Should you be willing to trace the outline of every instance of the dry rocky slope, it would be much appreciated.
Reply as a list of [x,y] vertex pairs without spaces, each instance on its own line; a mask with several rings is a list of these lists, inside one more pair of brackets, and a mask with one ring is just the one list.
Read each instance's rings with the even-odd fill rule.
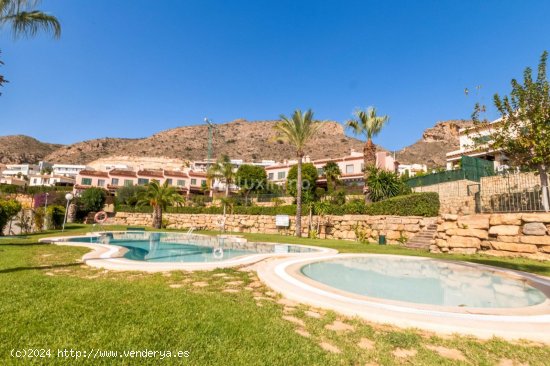
[[426,129],[423,134],[421,139],[415,143],[397,152],[396,157],[399,162],[403,164],[423,163],[427,164],[429,168],[445,166],[446,158],[446,153],[452,151],[459,149],[459,129],[471,126],[474,122],[465,120],[450,120],[436,123],[434,127]]
[[0,163],[5,164],[16,164],[28,162],[37,162],[44,159],[46,155],[47,155],[62,147],[62,145],[50,144],[41,142],[31,137],[20,135],[16,135],[12,136],[0,136]]
[[[113,156],[148,157],[161,157],[194,160],[200,160],[206,158],[208,147],[208,131],[205,125],[172,128],[143,139],[104,138],[85,141],[65,146],[42,143],[27,136],[12,136],[0,137],[0,162],[5,163],[35,162],[39,160],[61,163],[89,163],[98,159]],[[274,128],[277,121],[259,121],[251,122],[241,119],[216,126],[213,142],[214,156],[227,155],[249,161],[267,159],[279,161],[294,157],[294,150],[289,144],[278,140]],[[424,132],[421,140],[397,153],[398,160],[403,163],[427,162],[431,166],[442,166],[445,162],[445,153],[458,147],[458,129],[470,123],[463,121],[447,121],[438,123]],[[346,136],[343,126],[336,122],[324,122],[318,137],[307,146],[306,150],[312,159],[346,156],[352,148],[361,152],[364,144],[358,139]]]

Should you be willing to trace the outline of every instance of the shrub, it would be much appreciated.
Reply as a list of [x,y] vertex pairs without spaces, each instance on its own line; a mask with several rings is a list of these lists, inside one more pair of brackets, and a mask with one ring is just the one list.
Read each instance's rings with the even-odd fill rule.
[[38,207],[33,210],[33,220],[35,229],[39,231],[43,230],[45,222],[45,214],[44,207]]
[[[233,207],[233,214],[262,215],[276,215],[280,214],[295,215],[296,209],[296,205],[287,205],[283,206],[274,207],[252,206],[237,206]],[[223,214],[223,207],[218,207],[214,206],[208,207],[197,207],[185,206],[183,207],[168,207],[166,211],[168,213],[197,214]],[[151,213],[153,208],[145,206],[141,207],[124,206],[120,206],[116,209],[120,212],[132,212]]]
[[48,225],[48,229],[61,229],[63,224],[65,212],[65,208],[62,206],[55,205],[51,206],[48,206],[47,211]]
[[369,189],[369,198],[374,202],[376,202],[406,193],[410,193],[410,189],[400,177],[395,173],[383,169],[379,169],[371,166],[369,169],[370,174],[367,180],[367,185]]
[[415,193],[407,195],[395,197],[368,205],[365,213],[371,215],[385,215],[408,216],[418,216],[433,217],[438,215],[440,206],[439,195],[434,192],[425,192],[423,193]]
[[[422,216],[429,217],[437,216],[439,211],[439,197],[437,193],[431,192],[425,192],[423,193],[416,193],[392,198],[371,204],[367,204],[362,200],[353,200],[341,205],[335,205],[325,202],[315,202],[313,205],[313,210],[315,214],[326,215],[351,215],[355,214],[368,215]],[[280,214],[295,215],[296,211],[296,205],[283,205],[275,207],[251,206],[237,206],[233,207],[233,214],[260,215],[276,215]],[[223,214],[223,207],[213,207],[168,207],[166,212],[171,213],[198,214]],[[152,213],[152,207],[141,207],[119,206],[117,211],[124,212],[133,212]]]
[[[318,172],[316,167],[311,163],[304,163],[302,166],[302,196],[304,203],[315,198],[316,181],[318,176]],[[296,197],[297,192],[296,188],[297,172],[297,165],[295,165],[290,168],[287,178],[287,191],[291,196]]]
[[81,195],[79,199],[81,210],[87,212],[94,212],[101,211],[105,203],[106,198],[106,194],[104,190],[100,188],[93,187],[85,190]]
[[18,201],[14,200],[4,200],[0,199],[0,236],[3,235],[3,232],[6,225],[21,209],[21,205]]
[[145,190],[145,187],[137,185],[128,186],[120,187],[116,192],[116,205],[128,205],[133,206],[137,204],[138,200],[138,195]]

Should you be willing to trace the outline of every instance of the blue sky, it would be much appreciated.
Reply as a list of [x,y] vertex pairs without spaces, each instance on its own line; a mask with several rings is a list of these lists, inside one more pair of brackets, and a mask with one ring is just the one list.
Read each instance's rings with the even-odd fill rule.
[[[14,41],[5,28],[0,31],[1,58],[6,64],[0,70],[10,82],[3,89],[0,98],[0,135],[27,134],[48,142],[65,143],[100,137],[143,137],[168,128],[201,123],[206,115],[217,123],[243,118],[250,120],[274,119],[297,108],[312,108],[319,119],[346,121],[356,107],[376,106],[381,114],[388,114],[392,121],[375,141],[390,149],[399,149],[418,140],[423,130],[439,120],[469,118],[475,101],[490,103],[494,92],[508,93],[510,78],[521,76],[525,66],[536,67],[542,50],[550,48],[550,1],[318,1],[294,0],[219,1],[71,0],[44,0],[39,8],[57,15],[62,22],[63,36],[57,41],[45,36]],[[472,90],[468,97],[464,92],[465,87]],[[476,85],[482,86],[479,93],[474,92]]]

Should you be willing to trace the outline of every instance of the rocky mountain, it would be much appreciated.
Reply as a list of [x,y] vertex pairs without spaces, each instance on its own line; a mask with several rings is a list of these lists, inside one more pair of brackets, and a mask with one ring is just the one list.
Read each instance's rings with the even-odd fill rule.
[[[122,156],[138,158],[149,157],[172,159],[199,160],[206,158],[208,149],[208,129],[206,125],[196,125],[176,128],[160,132],[149,137],[139,139],[105,138],[90,140],[64,146],[44,143],[26,136],[12,136],[0,137],[0,163],[36,162],[42,160],[59,163],[90,163],[99,159],[117,156]],[[241,119],[227,123],[216,125],[213,135],[212,149],[214,158],[223,154],[249,161],[267,159],[279,161],[294,157],[294,150],[289,144],[278,139],[274,126],[278,121],[249,121]],[[445,162],[445,153],[458,148],[458,129],[472,123],[464,120],[438,122],[435,126],[424,131],[421,139],[414,144],[396,153],[397,158],[402,164],[427,162],[429,166],[442,166]],[[324,122],[319,135],[306,149],[312,159],[346,156],[352,148],[361,152],[364,144],[360,140],[346,136],[342,125],[336,122]]]
[[[108,138],[92,140],[62,147],[47,156],[46,160],[67,163],[90,162],[103,157],[115,155],[120,156],[181,158],[179,159],[200,160],[206,158],[208,149],[208,129],[206,125],[180,127],[161,132],[144,139],[114,139]],[[226,154],[233,157],[251,161],[266,159],[281,160],[294,157],[293,148],[287,143],[278,140],[274,128],[277,121],[259,121],[251,122],[241,119],[224,124],[217,125],[213,133],[213,139],[212,148],[214,157]],[[313,159],[347,155],[351,148],[362,149],[362,142],[357,139],[345,136],[343,126],[336,122],[324,122],[317,139],[307,147],[307,151]]]
[[459,149],[459,129],[471,126],[474,122],[466,120],[450,120],[437,122],[434,127],[425,130],[420,140],[396,153],[396,159],[402,164],[425,163],[430,168],[444,166],[446,161],[446,153],[455,150]]
[[31,163],[35,163],[45,158],[49,154],[60,148],[62,145],[43,143],[31,137],[20,135],[13,135],[11,136],[0,136],[0,163],[5,164],[14,164],[30,162]]

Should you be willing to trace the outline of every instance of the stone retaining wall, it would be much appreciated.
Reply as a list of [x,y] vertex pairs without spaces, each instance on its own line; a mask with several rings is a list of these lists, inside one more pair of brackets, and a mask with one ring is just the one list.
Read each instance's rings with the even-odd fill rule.
[[[438,218],[355,215],[346,215],[342,216],[313,216],[311,220],[312,228],[320,238],[357,240],[359,238],[377,243],[379,235],[386,235],[389,244],[396,244],[404,242],[420,231],[424,230],[428,225],[436,223]],[[228,215],[225,224],[226,230],[231,232],[258,233],[292,235],[295,229],[295,218],[290,216],[290,226],[286,228],[276,227],[275,222],[275,216],[261,215]],[[208,230],[220,230],[222,215],[196,214],[164,214],[162,218],[168,221],[168,228],[177,229],[187,229],[191,227]],[[109,224],[135,226],[150,226],[152,222],[152,214],[117,212],[115,216],[109,220]],[[307,236],[309,231],[309,217],[305,215],[302,219],[303,236]]]
[[430,248],[432,252],[439,252],[462,253],[466,254],[481,253],[499,256],[522,256],[537,259],[550,260],[550,213],[511,213],[509,214],[484,214],[461,216],[449,214],[444,214],[438,221],[438,232],[434,243]]
[[435,192],[439,194],[440,204],[440,214],[455,214],[466,215],[475,213],[475,200],[474,196],[468,194],[468,189],[472,190],[478,183],[474,181],[466,180],[457,180],[459,181],[454,181],[430,185],[428,186],[415,187],[412,191],[419,192]]

